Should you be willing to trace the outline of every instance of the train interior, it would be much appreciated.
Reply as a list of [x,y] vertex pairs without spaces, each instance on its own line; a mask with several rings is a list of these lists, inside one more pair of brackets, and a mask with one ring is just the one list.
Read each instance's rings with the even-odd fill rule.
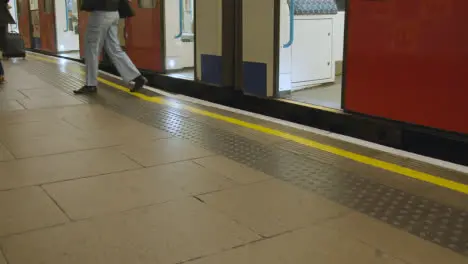
[[[15,20],[16,21],[18,21],[18,11],[17,2],[15,1],[10,1],[10,7],[11,5],[10,12],[12,16]],[[10,32],[14,32],[18,33],[19,32],[19,28],[18,24],[13,24],[15,25],[9,25],[9,30]]]
[[345,10],[345,4],[343,0],[327,0],[323,1],[303,0],[282,0],[280,15],[280,35],[279,88],[280,95],[290,100],[302,103],[337,109],[341,109],[342,94],[342,74],[344,38]]
[[55,1],[55,14],[56,28],[57,50],[61,56],[68,57],[76,59],[80,59],[80,49],[79,34],[78,15],[79,9],[77,0],[65,0],[61,1]]
[[165,49],[166,57],[165,61],[167,74],[172,77],[194,80],[194,47],[194,0],[174,0],[172,1],[165,1],[164,5],[165,21]]
[[21,6],[19,14],[19,19],[22,17],[26,17],[26,21],[29,27],[25,29],[23,34],[27,32],[30,38],[30,47],[34,49],[41,49],[41,30],[39,5],[38,0],[31,0],[29,1],[17,1],[18,5]]

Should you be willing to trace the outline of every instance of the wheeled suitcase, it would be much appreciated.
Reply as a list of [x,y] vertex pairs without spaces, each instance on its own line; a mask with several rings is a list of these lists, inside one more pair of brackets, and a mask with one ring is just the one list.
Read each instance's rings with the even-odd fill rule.
[[22,37],[19,33],[11,32],[7,32],[5,40],[5,44],[3,48],[3,57],[6,58],[24,58],[26,57],[25,46],[24,41]]

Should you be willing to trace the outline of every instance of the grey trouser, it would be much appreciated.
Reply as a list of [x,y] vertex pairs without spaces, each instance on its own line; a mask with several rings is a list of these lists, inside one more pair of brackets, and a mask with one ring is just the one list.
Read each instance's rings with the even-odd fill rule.
[[119,16],[118,12],[112,12],[94,11],[89,15],[86,37],[85,57],[86,67],[86,85],[91,86],[97,86],[98,82],[97,78],[98,76],[99,55],[104,45],[106,52],[119,72],[125,82],[129,82],[131,81],[140,75],[138,70],[121,47],[118,37],[118,32]]

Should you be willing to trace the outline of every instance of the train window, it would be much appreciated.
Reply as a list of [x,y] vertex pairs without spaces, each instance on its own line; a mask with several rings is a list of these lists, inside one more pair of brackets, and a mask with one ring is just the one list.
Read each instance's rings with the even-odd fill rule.
[[194,2],[193,0],[185,0],[184,2],[184,6],[183,11],[184,9],[183,18],[183,33],[189,34],[193,34],[193,26],[194,18],[193,14],[194,14],[193,10]]
[[157,0],[138,0],[138,6],[141,8],[156,8],[157,4]]
[[29,5],[30,3],[30,9],[31,11],[38,10],[38,5],[39,7],[38,0],[30,0]]
[[346,9],[346,4],[347,0],[336,0],[337,7],[339,11],[345,11]]
[[54,12],[54,1],[52,0],[44,0],[44,13],[49,14],[55,13]]

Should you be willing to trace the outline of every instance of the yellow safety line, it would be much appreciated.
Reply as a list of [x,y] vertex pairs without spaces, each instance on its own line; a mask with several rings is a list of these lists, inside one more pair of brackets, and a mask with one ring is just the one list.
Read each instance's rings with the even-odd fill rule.
[[[128,88],[102,78],[97,78],[100,82],[146,101],[184,109],[191,112],[218,120],[233,124],[253,130],[278,137],[339,156],[361,163],[399,174],[408,177],[449,189],[461,193],[468,194],[468,185],[464,184],[426,173],[404,167],[396,164],[383,161],[373,158],[321,143],[308,139],[274,129],[252,123],[247,122],[234,118],[186,105],[174,103],[161,97],[148,96],[140,93],[131,93]],[[32,57],[45,61],[57,64],[57,60],[32,55]],[[81,74],[84,72],[79,70]]]

